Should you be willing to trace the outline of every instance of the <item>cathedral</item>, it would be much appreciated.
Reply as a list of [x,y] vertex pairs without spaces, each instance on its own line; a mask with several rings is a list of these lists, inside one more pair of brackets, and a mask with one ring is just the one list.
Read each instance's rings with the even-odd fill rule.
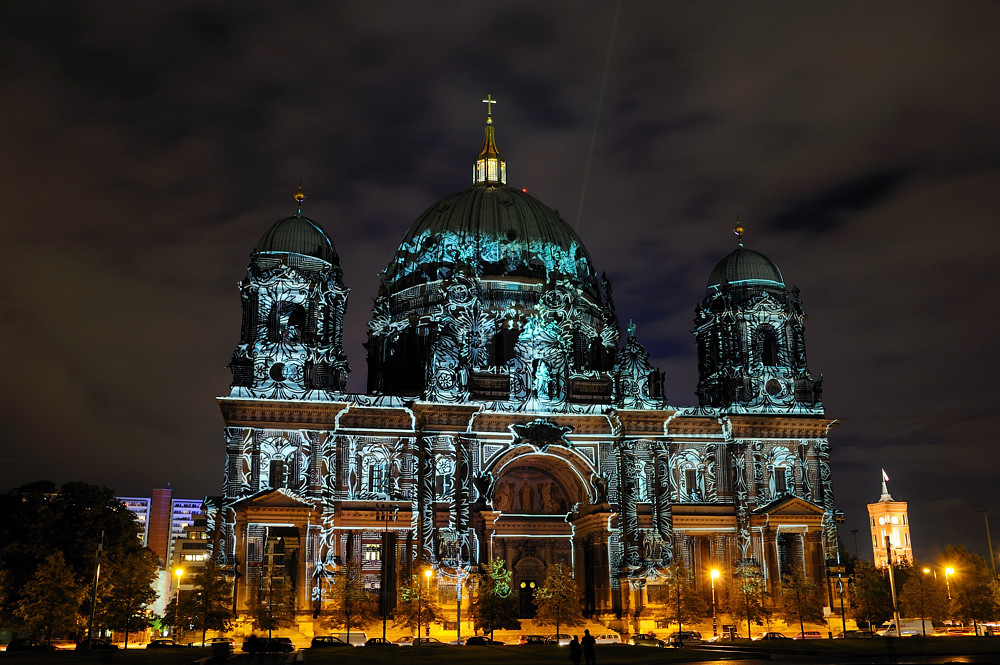
[[222,498],[217,505],[220,562],[235,573],[236,609],[244,609],[254,586],[277,577],[294,588],[301,632],[309,634],[323,617],[329,586],[343,566],[357,561],[390,615],[400,580],[427,573],[450,617],[467,616],[472,572],[497,557],[511,570],[521,618],[534,616],[533,596],[551,564],[563,563],[575,573],[587,617],[617,627],[658,615],[667,566],[681,561],[705,597],[715,569],[721,595],[735,577],[752,571],[776,591],[782,574],[797,567],[829,594],[828,565],[837,558],[836,511],[827,436],[835,422],[824,415],[821,378],[813,379],[806,363],[803,301],[771,259],[744,246],[742,226],[736,225],[737,245],[708,274],[704,298],[694,305],[693,334],[698,356],[697,406],[668,405],[662,372],[652,366],[634,324],[622,325],[607,277],[596,269],[582,241],[556,211],[507,182],[506,161],[498,150],[492,116],[487,114],[484,146],[474,161],[472,187],[437,200],[415,219],[382,272],[368,327],[366,394],[349,394],[341,328],[349,294],[336,245],[319,223],[304,216],[301,187],[295,214],[273,224],[254,246],[240,290],[243,323],[231,363],[231,393],[217,400],[224,420],[227,460]]

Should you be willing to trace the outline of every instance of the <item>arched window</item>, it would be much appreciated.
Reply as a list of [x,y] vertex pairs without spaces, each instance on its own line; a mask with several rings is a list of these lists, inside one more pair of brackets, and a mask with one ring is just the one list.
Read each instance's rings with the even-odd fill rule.
[[759,332],[761,344],[760,357],[761,363],[765,366],[776,366],[778,363],[778,347],[777,338],[774,329],[769,326],[761,326]]
[[685,502],[700,502],[704,500],[704,481],[702,469],[702,460],[696,452],[686,451],[679,456],[676,467],[676,480],[678,496],[678,501]]

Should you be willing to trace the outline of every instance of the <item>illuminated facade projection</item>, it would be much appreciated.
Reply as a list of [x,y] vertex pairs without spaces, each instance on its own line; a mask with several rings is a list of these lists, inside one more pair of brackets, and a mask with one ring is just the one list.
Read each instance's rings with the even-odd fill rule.
[[506,164],[496,146],[492,117],[487,117],[484,146],[473,167],[474,186],[435,202],[415,220],[384,271],[369,325],[367,395],[344,393],[348,368],[342,348],[342,321],[348,295],[334,245],[318,224],[302,216],[301,189],[298,214],[276,223],[255,246],[241,291],[243,331],[232,361],[232,394],[218,400],[224,418],[228,464],[219,516],[224,533],[221,560],[239,572],[237,606],[245,609],[248,593],[266,577],[281,578],[295,588],[303,633],[308,633],[324,614],[326,591],[344,565],[357,560],[392,612],[400,579],[430,569],[451,617],[461,596],[468,617],[469,571],[497,556],[512,570],[523,618],[533,616],[532,591],[544,582],[547,566],[561,561],[576,572],[588,616],[621,628],[656,615],[667,565],[681,560],[707,597],[712,567],[729,576],[758,573],[774,588],[782,573],[796,566],[817,582],[825,580],[827,559],[836,557],[836,518],[827,436],[834,422],[823,415],[821,381],[812,380],[806,365],[802,301],[768,258],[740,244],[712,270],[705,298],[696,311],[694,334],[699,360],[698,406],[667,406],[663,374],[652,366],[633,324],[621,329],[608,278],[597,271],[578,235],[552,209],[507,182]]

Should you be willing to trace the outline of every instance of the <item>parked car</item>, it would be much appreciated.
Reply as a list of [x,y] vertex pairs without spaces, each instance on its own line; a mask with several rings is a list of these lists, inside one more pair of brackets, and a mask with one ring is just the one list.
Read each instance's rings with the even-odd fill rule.
[[667,645],[663,640],[653,637],[648,634],[636,634],[630,639],[631,645],[663,648]]
[[793,635],[791,639],[823,639],[823,634],[819,631],[805,631],[798,634]]
[[251,636],[242,645],[241,650],[248,653],[290,653],[295,651],[295,647],[289,638],[285,637],[271,637],[273,638]]
[[196,642],[191,644],[192,647],[205,647],[220,648],[226,645],[230,650],[234,650],[234,640],[230,637],[212,637],[207,639],[203,642]]
[[413,646],[431,646],[429,647],[448,646],[436,638],[432,637],[427,637],[419,638],[420,637],[413,639]]
[[351,647],[352,645],[335,636],[317,636],[312,639],[310,647],[314,649],[324,648],[347,647]]
[[91,640],[85,639],[78,643],[75,650],[87,651],[85,650],[116,650],[120,648],[108,640],[103,638],[95,638]]
[[397,646],[412,646],[413,640],[416,638],[413,636],[405,636],[394,641]]
[[26,638],[17,638],[12,640],[7,644],[6,651],[12,652],[45,651],[56,650],[56,647],[50,645],[36,639]]
[[146,646],[147,649],[174,648],[186,648],[185,645],[179,644],[170,638],[159,638],[150,641]]
[[[612,633],[610,634],[604,634],[595,636],[595,644],[621,644],[621,639],[619,635]],[[650,634],[651,637],[655,637],[651,632]]]
[[547,638],[541,635],[520,635],[518,642],[519,645],[530,644],[546,644]]
[[546,644],[556,644],[562,646],[568,645],[572,640],[572,636],[567,634],[551,634],[546,639]]
[[371,638],[366,641],[364,647],[395,647],[400,646],[384,638],[374,637],[376,638]]
[[687,631],[683,631],[671,633],[667,641],[671,644],[678,644],[682,643],[693,644],[698,644],[702,642],[702,637],[699,631],[688,630]]
[[763,640],[783,640],[788,638],[779,632],[767,632],[752,638],[756,641]]
[[845,633],[842,632],[834,635],[834,639],[844,639],[845,637],[848,639],[869,639],[878,637],[878,635],[872,631],[868,630],[850,630]]
[[490,639],[489,637],[477,635],[468,638],[465,642],[465,646],[501,646],[505,644],[504,642]]

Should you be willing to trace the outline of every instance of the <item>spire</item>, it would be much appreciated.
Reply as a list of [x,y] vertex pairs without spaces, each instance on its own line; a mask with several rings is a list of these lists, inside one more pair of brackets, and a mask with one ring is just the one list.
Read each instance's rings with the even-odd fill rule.
[[485,131],[485,144],[474,165],[474,184],[506,184],[506,166],[504,158],[500,154],[495,144],[494,131],[492,116],[492,105],[498,102],[488,95],[482,102],[487,104],[488,110]]
[[745,230],[741,222],[739,217],[739,213],[737,213],[737,219],[736,224],[733,230],[738,239],[738,244],[741,248],[743,245],[742,236]]
[[300,178],[300,183],[298,189],[295,193],[293,197],[296,202],[297,206],[297,215],[301,217],[302,209],[302,203],[306,196],[303,191]]
[[893,500],[887,488],[888,476],[883,467],[882,472],[882,481],[880,502],[889,502]]

